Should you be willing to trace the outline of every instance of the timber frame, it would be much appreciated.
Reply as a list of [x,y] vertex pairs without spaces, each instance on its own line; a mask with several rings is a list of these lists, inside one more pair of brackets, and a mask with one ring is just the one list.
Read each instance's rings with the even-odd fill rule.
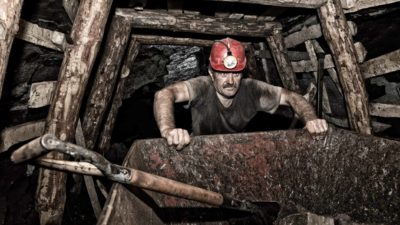
[[[83,109],[82,127],[85,145],[90,149],[94,149],[97,141],[99,144],[98,150],[104,153],[109,147],[111,134],[118,110],[122,102],[126,79],[142,44],[160,44],[211,46],[215,36],[235,36],[265,38],[270,50],[270,55],[275,63],[284,87],[298,92],[299,88],[295,76],[295,72],[316,72],[316,66],[309,59],[319,51],[317,42],[307,40],[308,61],[290,62],[291,55],[287,48],[299,43],[287,43],[282,34],[282,25],[276,22],[250,20],[243,22],[233,18],[202,16],[196,14],[170,13],[163,11],[127,9],[116,9],[105,41],[106,45],[102,56],[97,55],[102,34],[97,34],[94,47],[85,71],[72,71],[65,69],[60,72],[64,80],[55,88],[56,96],[52,101],[52,109],[45,128],[42,121],[32,124],[26,124],[18,129],[5,130],[1,135],[10,139],[1,144],[0,152],[7,150],[9,146],[16,143],[12,134],[23,133],[34,126],[37,131],[33,134],[42,133],[46,130],[56,133],[64,139],[72,139],[75,133],[79,109]],[[333,78],[346,100],[348,119],[340,122],[363,134],[372,134],[370,116],[399,117],[399,107],[375,103],[368,103],[364,80],[376,76],[400,69],[399,62],[392,58],[399,58],[399,50],[363,63],[366,53],[351,40],[355,32],[345,18],[344,13],[353,12],[375,2],[366,0],[359,0],[359,4],[352,8],[340,4],[338,0],[318,0],[312,1],[284,0],[280,1],[272,0],[265,1],[257,0],[214,0],[221,1],[316,9],[321,23],[318,27],[312,27],[308,30],[318,28],[313,39],[323,36],[327,42],[332,53],[325,55],[324,67]],[[42,224],[60,223],[62,215],[64,196],[59,189],[53,191],[61,201],[57,203],[51,202],[51,187],[65,185],[65,175],[61,175],[58,183],[47,183],[42,185],[48,187],[37,202],[52,203],[52,207],[43,220]],[[66,43],[65,34],[44,31],[52,43],[46,47],[64,51],[68,64],[77,63],[80,59],[66,57],[70,55],[75,43]],[[211,38],[205,39],[188,38],[175,36],[142,35],[136,29],[144,29],[170,31],[181,33],[200,34]],[[81,99],[93,62],[98,57],[100,63],[95,72],[95,80],[86,106],[81,106]],[[70,5],[69,17],[78,19],[85,26],[83,15],[86,11],[76,9],[75,1],[64,0],[63,4]],[[0,57],[0,91],[3,85],[4,73],[11,44],[1,46],[5,55]],[[17,32],[15,27],[9,31],[8,42],[12,41],[14,35],[25,40],[33,39],[22,31]],[[70,93],[60,97],[60,90],[75,88],[77,79],[79,83],[79,97]],[[52,170],[45,171],[53,177],[47,180],[53,180],[60,175]],[[28,29],[33,25],[20,20],[20,27]],[[19,18],[20,2],[15,0],[16,10],[15,16]],[[80,33],[87,27],[81,27],[76,33],[74,40],[79,40]],[[107,14],[112,1],[108,1],[103,8]],[[388,62],[386,67],[380,67],[383,61]],[[64,112],[68,118],[59,119]],[[399,0],[387,0],[379,2],[395,2]],[[72,99],[72,105],[64,105]],[[65,158],[58,155],[54,158]],[[49,42],[43,42],[44,47]],[[66,80],[71,77],[76,80]]]
[[[117,9],[112,20],[112,28],[108,35],[106,49],[101,57],[101,62],[97,71],[94,84],[86,106],[83,118],[83,129],[87,142],[88,148],[93,148],[100,132],[101,133],[100,142],[100,151],[107,151],[109,144],[109,135],[112,129],[119,106],[114,105],[120,105],[124,87],[120,84],[129,73],[126,68],[131,68],[131,65],[126,65],[133,63],[135,59],[128,59],[128,56],[136,57],[140,47],[141,43],[148,44],[165,44],[211,46],[213,42],[213,37],[207,40],[164,36],[154,38],[155,36],[140,35],[132,34],[131,40],[132,43],[129,51],[126,55],[125,63],[122,67],[122,71],[120,77],[116,94],[112,97],[113,90],[119,76],[116,76],[120,70],[125,50],[128,44],[127,41],[131,35],[131,31],[143,28],[157,30],[171,30],[175,32],[188,32],[213,36],[218,35],[238,35],[248,37],[265,37],[271,49],[275,49],[272,55],[277,65],[280,76],[286,88],[293,90],[298,91],[298,86],[296,82],[295,76],[287,56],[281,32],[282,27],[280,23],[274,22],[259,22],[255,21],[244,24],[235,19],[225,18],[219,18],[194,15],[174,14],[157,11],[138,11],[134,9]],[[104,118],[106,114],[111,98],[114,98],[108,118]],[[110,131],[101,131],[99,127],[103,127]],[[106,119],[106,126],[102,123]]]

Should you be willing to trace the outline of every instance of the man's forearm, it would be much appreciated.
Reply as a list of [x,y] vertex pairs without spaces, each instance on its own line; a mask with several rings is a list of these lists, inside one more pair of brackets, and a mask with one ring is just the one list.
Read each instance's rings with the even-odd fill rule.
[[158,91],[155,95],[154,104],[154,116],[160,131],[161,135],[163,135],[163,132],[168,129],[172,129],[175,128],[174,109],[174,97],[172,93],[171,93],[167,90],[160,90],[162,91]]
[[302,121],[305,123],[312,120],[318,119],[318,117],[316,116],[314,108],[312,106],[305,98],[298,94],[294,92],[289,92],[288,95],[288,99],[287,99],[289,104]]

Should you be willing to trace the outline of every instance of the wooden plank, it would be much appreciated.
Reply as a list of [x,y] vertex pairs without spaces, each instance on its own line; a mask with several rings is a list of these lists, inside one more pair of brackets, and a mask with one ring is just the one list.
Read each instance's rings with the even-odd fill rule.
[[[313,72],[317,71],[317,66],[315,61],[309,60],[302,60],[300,61],[292,61],[291,64],[292,67],[294,72],[296,73]],[[324,69],[334,68],[335,66],[331,55],[330,54],[326,54],[324,60]]]
[[226,2],[240,3],[253,4],[266,5],[284,7],[288,7],[309,8],[317,8],[324,4],[327,0],[209,0],[207,1]]
[[197,46],[210,47],[214,42],[214,40],[197,39],[191,38],[183,38],[168,36],[143,35],[139,34],[133,34],[132,36],[138,40],[141,44],[158,45],[177,45],[192,46],[190,45]]
[[400,118],[400,105],[387,104],[381,103],[370,103],[369,105],[369,109],[370,115],[380,117],[396,118]]
[[29,98],[28,103],[28,108],[38,108],[49,105],[52,99],[53,94],[56,87],[57,83],[56,81],[47,81],[43,82],[40,82],[32,83],[30,90]]
[[62,0],[62,4],[70,20],[73,22],[77,13],[77,12],[79,5],[79,0]]
[[45,126],[45,122],[44,120],[40,120],[38,121],[28,122],[26,123],[11,127],[6,128],[2,130],[1,134],[0,153],[3,152],[7,151],[10,147],[16,144],[32,139],[41,135],[44,133]]
[[20,28],[18,32],[16,37],[23,40],[31,43],[37,45],[49,48],[55,50],[60,51],[64,51],[66,41],[65,34],[60,32],[47,29],[41,27],[36,24],[23,20],[19,22]]
[[[285,43],[287,48],[291,48],[303,43],[308,40],[315,39],[322,37],[322,33],[320,24],[315,24],[308,26],[304,26],[301,30],[287,35],[284,39],[285,39]],[[357,27],[355,23],[351,21],[347,21],[348,25],[349,26],[351,35],[353,36],[357,34]]]
[[281,32],[281,30],[276,29],[273,33],[266,38],[269,48],[271,52],[280,77],[285,88],[298,93],[300,92],[300,88],[296,79],[296,77],[288,58],[287,51]]
[[341,2],[342,8],[344,9],[348,9],[354,7],[359,0],[340,0]]
[[369,60],[361,64],[360,68],[362,72],[364,79],[366,79],[370,78],[389,73],[400,70],[400,49],[399,49],[384,55]]
[[343,11],[346,13],[351,13],[359,11],[363,9],[365,9],[379,6],[391,4],[393,3],[400,2],[400,0],[358,0],[356,4],[352,7]]
[[131,73],[130,69],[133,68],[133,64],[139,52],[140,48],[140,44],[134,37],[129,45],[127,54],[125,57],[120,76],[116,90],[112,100],[112,104],[105,123],[103,127],[102,131],[100,135],[99,148],[98,147],[100,153],[105,154],[109,150],[111,138],[118,112],[123,100],[125,91],[125,83],[128,77]]
[[19,28],[18,23],[20,19],[20,16],[23,0],[0,0],[0,98],[1,100],[2,91],[6,74],[7,67],[10,53],[14,38],[17,33]]
[[367,53],[367,51],[364,46],[361,42],[356,42],[355,44],[354,42],[354,47],[356,52],[357,62],[359,63],[363,63],[365,60]]
[[342,8],[338,0],[328,0],[328,2],[317,11],[320,19],[323,32],[325,38],[332,53],[335,62],[346,103],[346,107],[351,126],[351,128],[362,134],[370,134],[372,133],[368,107],[368,99],[364,82],[360,69],[358,66],[357,59],[353,43]]
[[116,9],[116,15],[123,17],[130,21],[133,28],[140,28],[162,30],[177,32],[185,32],[216,35],[232,35],[256,37],[264,37],[274,29],[281,29],[281,24],[277,22],[269,22],[247,21],[225,18],[218,18],[210,16],[178,14],[173,14],[162,11],[147,10],[139,11],[132,9]]
[[127,45],[130,36],[131,28],[128,22],[124,17],[114,16],[112,20],[111,29],[108,33],[106,41],[106,45],[101,58],[99,66],[96,72],[95,79],[90,92],[85,108],[83,116],[82,126],[86,142],[87,148],[94,149],[97,139],[102,127],[105,114],[113,94],[119,71],[121,64]]
[[[48,115],[45,133],[53,134],[64,141],[72,141],[75,135],[76,125],[79,116],[80,106],[88,79],[101,43],[105,26],[111,6],[112,0],[107,0],[103,1],[81,1],[71,32],[71,38],[73,41],[72,45],[67,44],[62,64],[60,70],[56,89]],[[38,211],[41,225],[52,224],[61,224],[63,215],[66,197],[66,173],[41,168],[39,172],[39,176],[36,200],[37,204],[36,207]],[[61,153],[51,152],[45,156],[46,158],[57,159],[64,159],[67,157]]]

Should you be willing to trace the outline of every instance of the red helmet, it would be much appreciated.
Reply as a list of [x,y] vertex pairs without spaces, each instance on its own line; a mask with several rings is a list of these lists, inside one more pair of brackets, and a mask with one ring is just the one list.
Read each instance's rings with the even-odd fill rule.
[[245,50],[243,46],[239,41],[230,38],[226,38],[221,40],[215,41],[212,46],[210,55],[209,59],[211,68],[217,71],[235,72],[242,71],[246,66],[246,61]]

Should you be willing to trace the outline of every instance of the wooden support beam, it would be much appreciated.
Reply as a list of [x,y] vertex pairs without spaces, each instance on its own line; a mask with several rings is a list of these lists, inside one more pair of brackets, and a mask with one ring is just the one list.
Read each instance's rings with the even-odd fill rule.
[[[317,69],[316,62],[312,60],[302,60],[298,61],[292,61],[291,64],[293,68],[294,72],[299,73],[309,72],[313,72],[317,71]],[[365,49],[361,43],[358,42],[354,44],[354,46],[356,54],[357,62],[359,61],[363,61],[365,59],[365,55],[366,55]],[[324,64],[324,69],[328,69],[335,68],[335,64],[331,54],[327,54],[325,55]],[[292,55],[291,57],[291,53],[289,50],[289,58],[293,57]]]
[[[303,60],[299,61],[292,61],[291,64],[292,67],[294,72],[299,73],[309,72],[313,72],[317,71],[317,66],[315,61],[309,60]],[[330,54],[326,54],[324,60],[324,69],[334,68],[335,66],[331,55]]]
[[62,4],[71,22],[73,22],[77,13],[77,12],[79,5],[79,0],[62,0]]
[[28,103],[28,108],[38,108],[43,107],[49,105],[52,99],[54,92],[55,87],[56,89],[57,82],[55,81],[46,81],[44,82],[40,82],[32,83],[31,85]]
[[87,148],[94,149],[98,136],[101,130],[100,129],[103,125],[104,116],[113,94],[116,82],[123,57],[130,36],[131,28],[128,21],[123,17],[117,15],[113,17],[106,41],[106,46],[101,58],[99,66],[96,72],[95,79],[84,110],[82,127],[86,141]]
[[284,7],[288,7],[309,8],[317,8],[323,5],[326,1],[327,0],[209,0],[207,1],[226,2],[240,3],[253,4],[266,5]]
[[60,51],[64,51],[66,39],[64,33],[43,28],[37,25],[24,20],[20,20],[20,28],[18,32],[16,37],[23,40],[31,43],[37,45],[49,48],[55,50]]
[[348,9],[354,7],[358,0],[340,0],[341,2],[342,8],[344,9]]
[[374,77],[392,72],[400,70],[400,49],[399,49],[384,55],[369,60],[361,64],[360,68],[362,72],[364,79],[366,79]]
[[116,9],[116,15],[123,17],[130,21],[133,28],[140,28],[171,31],[178,32],[185,32],[216,35],[232,35],[256,37],[264,37],[274,29],[280,29],[282,24],[275,22],[244,21],[226,18],[219,18],[207,16],[179,14],[173,14],[161,11],[143,10],[145,11],[137,11],[133,9]]
[[386,5],[398,2],[400,2],[400,0],[357,0],[357,2],[353,6],[349,8],[344,11],[346,13],[351,13],[359,11],[363,9],[365,9],[379,6]]
[[125,91],[125,83],[128,77],[132,72],[133,64],[139,52],[140,48],[140,44],[134,37],[129,44],[128,52],[125,57],[123,65],[121,70],[120,77],[115,93],[112,100],[112,104],[106,120],[105,125],[104,124],[100,137],[98,150],[103,154],[107,152],[110,147],[110,143],[114,127],[118,112],[123,100]]
[[[98,1],[82,0],[72,28],[71,37],[73,44],[67,44],[62,65],[61,66],[57,86],[47,118],[46,133],[50,133],[65,141],[72,141],[75,135],[75,131],[82,99],[87,82],[103,37],[103,33],[111,6],[112,0]],[[66,197],[66,187],[65,186],[67,177],[65,173],[48,169],[40,169],[37,193],[37,207],[41,225],[54,224],[61,224],[62,220]],[[57,159],[64,159],[67,157],[60,153],[52,152],[45,156],[46,158]]]
[[283,38],[282,34],[280,29],[275,29],[266,39],[273,57],[276,66],[284,87],[290,90],[294,91],[298,93],[300,92],[300,88],[296,79],[296,77],[288,58],[287,51]]
[[328,2],[317,11],[320,19],[324,36],[333,55],[346,102],[347,111],[351,126],[351,128],[362,134],[372,134],[371,125],[368,108],[368,100],[366,90],[361,72],[358,66],[357,59],[354,46],[344,14],[339,1],[337,0],[328,0]]
[[138,34],[133,34],[133,35],[141,44],[158,45],[180,45],[189,46],[193,45],[194,46],[211,47],[211,46],[214,42],[214,40],[197,39],[191,38],[182,38],[167,36],[144,35]]
[[387,104],[381,103],[370,103],[369,105],[369,109],[370,115],[380,117],[396,118],[400,118],[400,105]]
[[20,19],[20,15],[23,2],[23,0],[0,0],[0,100],[2,95],[2,91],[6,74],[9,56],[15,35],[17,34],[19,28],[18,24]]
[[[224,2],[229,2],[249,4],[269,5],[273,6],[286,7],[311,8],[318,8],[324,4],[327,0],[209,0],[207,1]],[[345,9],[343,13],[352,13],[364,9],[400,2],[400,0],[340,0],[341,7]]]
[[[299,31],[289,34],[284,38],[285,42],[287,48],[291,48],[303,43],[308,40],[315,39],[322,37],[322,33],[320,24],[314,24],[309,26],[305,26]],[[351,35],[353,36],[357,34],[357,27],[355,23],[351,21],[347,21],[348,25],[349,26]]]
[[1,131],[0,153],[3,152],[7,151],[10,147],[16,144],[32,139],[41,135],[44,133],[45,126],[45,122],[44,120],[40,120],[38,121],[28,122],[26,123],[11,127],[6,128]]
[[356,52],[357,62],[359,63],[363,63],[365,60],[367,53],[367,51],[364,46],[361,42],[356,42],[355,44],[354,42],[354,47]]

